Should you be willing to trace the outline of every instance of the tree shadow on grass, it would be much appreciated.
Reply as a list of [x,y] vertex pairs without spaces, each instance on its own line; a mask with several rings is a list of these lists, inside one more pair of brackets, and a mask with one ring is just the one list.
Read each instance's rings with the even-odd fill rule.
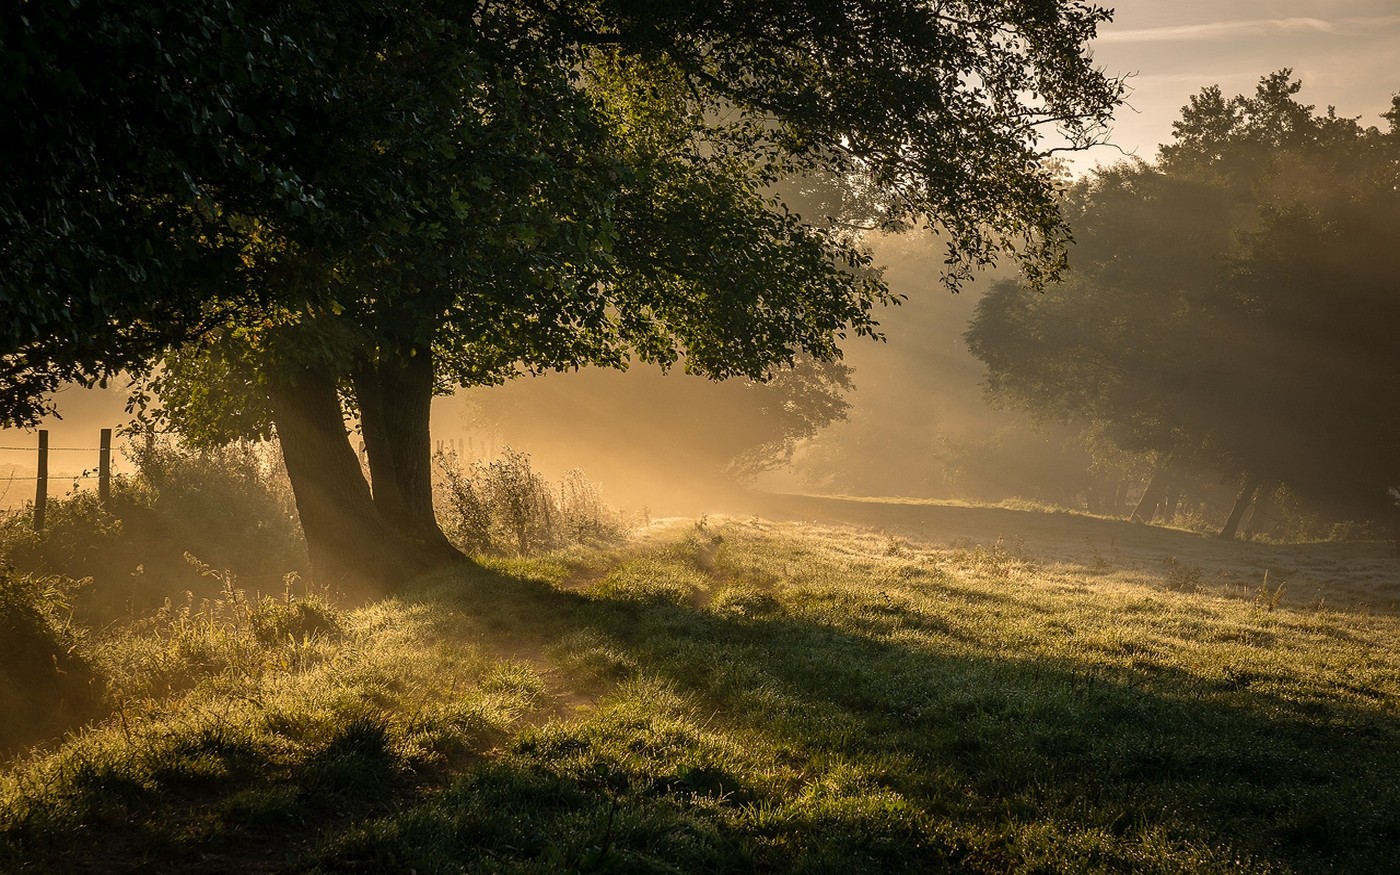
[[[81,829],[84,860],[118,848],[118,861],[169,871],[229,871],[258,860],[257,871],[1003,871],[1048,866],[1052,869],[1387,871],[1400,841],[1400,724],[1393,713],[1324,698],[1294,699],[1270,692],[1248,673],[1209,680],[1178,669],[1130,661],[1114,667],[1035,659],[964,633],[949,620],[918,625],[912,609],[893,607],[909,634],[897,641],[882,639],[891,626],[851,626],[790,612],[776,599],[678,601],[639,593],[611,598],[520,575],[462,568],[398,597],[420,609],[433,636],[559,667],[560,683],[615,685],[597,710],[527,729],[444,784],[405,773],[389,760],[379,728],[358,724],[300,769],[262,752],[241,750],[236,779],[201,791],[204,806],[229,813],[256,807],[243,825],[225,819],[209,831],[159,832],[162,805],[190,805],[173,782],[128,805],[154,833],[133,851],[119,811]],[[21,837],[20,858],[32,871],[70,871],[75,849],[57,834]],[[284,792],[248,796],[251,786],[277,781]]]
[[[965,819],[985,834],[1047,830],[1061,838],[1098,834],[1131,865],[1133,848],[1177,842],[1224,860],[1236,855],[1266,867],[1384,872],[1400,848],[1400,721],[1385,708],[1368,709],[1324,696],[1294,697],[1267,690],[1269,672],[1243,670],[1212,678],[1143,660],[1107,665],[1032,659],[948,627],[907,621],[913,638],[899,643],[773,609],[728,614],[664,600],[594,598],[528,579],[496,577],[458,588],[451,599],[458,635],[497,635],[502,646],[548,649],[571,635],[625,656],[619,677],[630,672],[664,681],[712,726],[798,765],[797,794],[842,762],[859,773],[863,798],[881,788],[899,801],[899,813],[874,826],[856,804],[848,832],[868,835],[900,869],[932,865],[996,869],[1026,861],[1025,849],[973,847],[948,835],[932,858],[929,844],[949,820]],[[595,815],[606,799],[623,798],[652,812],[686,809],[697,779],[657,783],[657,775],[634,774],[593,728],[572,732],[574,748],[545,746],[514,760],[519,768],[560,779],[554,760],[592,749],[595,768],[625,776],[597,786],[565,769],[574,791],[590,794]],[[746,853],[773,841],[843,860],[827,839],[795,829],[780,841],[751,821],[714,814],[705,823],[729,837],[708,843],[716,853]],[[732,804],[785,807],[781,797],[721,768]],[[693,844],[699,825],[688,821],[682,832]],[[666,857],[653,835],[645,853]]]

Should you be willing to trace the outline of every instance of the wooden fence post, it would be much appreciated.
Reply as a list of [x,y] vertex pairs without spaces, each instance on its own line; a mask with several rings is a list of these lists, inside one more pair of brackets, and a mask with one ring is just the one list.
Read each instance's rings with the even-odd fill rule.
[[107,504],[110,498],[111,460],[111,450],[112,428],[105,428],[100,430],[99,467],[99,499],[102,504]]
[[38,462],[36,492],[34,511],[34,528],[36,532],[42,532],[44,526],[47,497],[48,461],[49,445],[49,431],[41,428],[38,432]]

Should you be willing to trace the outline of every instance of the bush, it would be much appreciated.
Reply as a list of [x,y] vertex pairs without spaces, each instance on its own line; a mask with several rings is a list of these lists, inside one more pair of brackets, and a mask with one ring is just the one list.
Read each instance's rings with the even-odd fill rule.
[[0,756],[35,742],[94,713],[101,694],[96,676],[82,649],[83,637],[72,621],[68,595],[82,583],[58,577],[21,574],[6,566],[0,569]]
[[104,506],[93,492],[79,492],[63,498],[51,498],[46,505],[45,527],[41,533],[33,529],[32,508],[6,514],[0,522],[0,559],[21,571],[44,575],[61,575],[75,579],[100,577],[104,569],[115,563],[125,565],[129,552],[125,527],[110,506]]
[[446,534],[459,547],[468,553],[527,555],[579,543],[605,543],[618,540],[625,529],[620,515],[604,503],[600,489],[577,470],[568,472],[562,479],[557,493],[544,478],[532,469],[529,455],[506,449],[501,458],[488,462],[480,459],[467,468],[461,465],[454,453],[439,453],[436,458],[435,503],[439,519]]
[[214,566],[236,569],[241,577],[266,576],[279,580],[286,572],[306,569],[305,548],[291,489],[276,443],[239,441],[217,448],[195,451],[168,439],[134,443],[127,451],[138,471],[124,492],[132,504],[118,510],[135,512],[156,528],[151,534],[169,539],[182,553],[188,550]]

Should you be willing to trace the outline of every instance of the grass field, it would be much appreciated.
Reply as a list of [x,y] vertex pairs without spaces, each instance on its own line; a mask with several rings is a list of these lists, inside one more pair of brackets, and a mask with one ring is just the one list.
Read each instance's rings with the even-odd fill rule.
[[415,582],[398,596],[350,610],[313,600],[255,599],[231,588],[218,603],[173,608],[135,628],[90,635],[84,645],[111,686],[112,714],[50,749],[12,762],[0,780],[0,870],[47,872],[902,872],[1392,872],[1400,855],[1400,568],[1381,544],[1256,545],[1040,511],[789,498],[771,499],[764,517],[659,521],[624,547],[503,561]]

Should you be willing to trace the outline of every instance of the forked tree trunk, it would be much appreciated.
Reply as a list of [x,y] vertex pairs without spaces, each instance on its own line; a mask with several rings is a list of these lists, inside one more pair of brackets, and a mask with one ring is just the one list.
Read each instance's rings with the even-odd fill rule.
[[1156,515],[1157,508],[1165,499],[1169,478],[1167,470],[1163,467],[1158,467],[1154,472],[1135,509],[1130,516],[1130,522],[1143,524],[1150,523]]
[[274,420],[311,560],[313,574],[318,581],[358,593],[378,591],[416,576],[431,566],[431,562],[387,522],[375,505],[347,435],[334,381],[328,373],[312,368],[300,368],[280,375],[270,392]]
[[1241,521],[1246,511],[1252,504],[1262,480],[1256,476],[1250,475],[1236,500],[1231,512],[1218,536],[1223,539],[1235,539]]
[[357,372],[354,381],[372,479],[372,497],[384,518],[405,536],[418,543],[422,551],[439,561],[461,560],[465,557],[449,542],[437,522],[433,506],[431,470],[430,413],[433,385],[433,366],[430,354],[422,353],[395,359],[384,359]]

